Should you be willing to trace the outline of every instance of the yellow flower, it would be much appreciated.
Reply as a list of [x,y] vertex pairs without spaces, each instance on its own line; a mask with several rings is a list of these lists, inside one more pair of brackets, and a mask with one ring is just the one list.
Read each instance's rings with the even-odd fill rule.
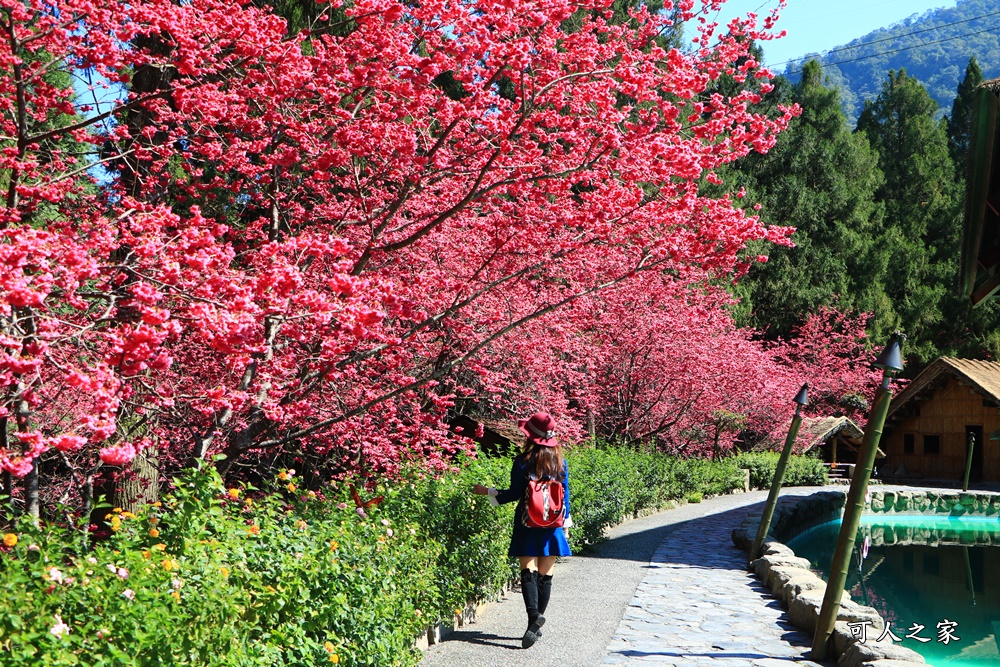
[[338,549],[339,545],[339,543],[335,540],[334,540],[330,542],[329,546],[331,551],[334,551]]
[[286,486],[287,490],[291,493],[295,493],[297,487],[292,483],[290,483]]
[[171,559],[164,559],[161,564],[166,571],[170,571],[176,568],[177,565],[175,561]]
[[3,542],[4,546],[9,547],[14,547],[18,542],[18,535],[11,533],[6,533],[3,538]]
[[155,538],[159,536],[160,532],[155,528],[153,528],[148,531],[149,536]]
[[317,495],[314,491],[309,491],[308,494],[307,494],[310,499],[314,499],[318,496]]
[[324,646],[325,650],[329,653],[333,653],[335,648],[333,644],[329,641],[325,641]]
[[248,498],[246,498],[245,501],[245,505],[249,507],[253,505],[252,499]]
[[335,653],[332,653],[329,657],[330,662],[333,664],[339,664],[340,660],[339,655]]
[[223,565],[220,569],[220,570],[222,574],[227,579],[230,573],[228,568],[224,566]]
[[112,531],[116,531],[120,530],[121,526],[121,519],[117,516],[113,516],[110,522],[110,526]]
[[228,494],[230,498],[235,500],[239,498],[240,493],[239,489],[233,488],[232,488],[228,490]]
[[258,535],[260,532],[260,528],[256,524],[254,525],[249,526],[248,531],[251,535]]
[[166,550],[166,545],[162,543],[158,543],[152,547],[153,550],[162,552]]
[[112,511],[114,513],[122,513],[124,510],[120,507],[115,507],[117,508],[113,508]]
[[179,603],[181,598],[179,591],[175,590],[170,593],[171,597],[173,597],[175,601]]
[[153,503],[152,502],[152,506],[157,508],[162,507],[162,502],[158,501],[157,501]]
[[124,513],[123,511],[123,517],[129,519],[135,519],[136,515],[129,511],[125,511]]
[[148,550],[143,550],[142,552],[142,556],[147,559],[151,557],[151,552]]
[[284,470],[277,475],[277,478],[281,481],[287,481],[288,479],[288,475]]

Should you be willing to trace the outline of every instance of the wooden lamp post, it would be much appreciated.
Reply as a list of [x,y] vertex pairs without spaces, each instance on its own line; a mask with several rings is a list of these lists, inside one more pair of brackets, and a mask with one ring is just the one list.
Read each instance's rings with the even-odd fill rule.
[[892,374],[901,371],[903,367],[900,346],[905,337],[897,331],[872,365],[883,370],[882,382],[876,393],[874,403],[866,429],[858,462],[849,490],[843,518],[812,646],[811,659],[818,661],[824,660],[828,656],[829,643],[838,615],[861,515],[863,511],[867,489],[892,394],[888,384]]
[[803,407],[808,404],[808,383],[804,383],[792,402],[796,403],[796,408],[785,443],[777,464],[769,493],[754,542],[750,551],[750,561],[758,558],[765,538],[768,533],[782,483],[783,478],[802,419],[800,414]]

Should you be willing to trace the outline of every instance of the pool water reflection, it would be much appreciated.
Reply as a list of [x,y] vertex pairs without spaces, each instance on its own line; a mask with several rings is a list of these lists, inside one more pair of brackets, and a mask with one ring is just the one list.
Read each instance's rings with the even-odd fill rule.
[[[899,640],[898,645],[917,651],[934,667],[980,667],[1000,665],[1000,519],[993,517],[952,518],[942,517],[865,515],[860,524],[846,587],[855,601],[875,608],[888,623],[891,631]],[[840,527],[840,519],[811,528],[788,542],[797,555],[809,560],[813,568],[826,580]],[[867,627],[867,638],[876,639],[880,633]]]

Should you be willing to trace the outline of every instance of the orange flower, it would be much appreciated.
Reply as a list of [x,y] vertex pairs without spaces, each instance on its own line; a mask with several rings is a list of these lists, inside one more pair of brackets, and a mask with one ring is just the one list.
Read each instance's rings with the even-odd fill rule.
[[155,528],[151,528],[148,532],[149,536],[155,538],[159,536],[160,532]]
[[260,527],[255,524],[250,526],[249,525],[248,532],[252,535],[258,535],[260,532]]
[[18,542],[18,535],[11,533],[6,533],[3,538],[3,542],[4,546],[9,547],[14,547]]
[[290,493],[294,493],[295,492],[297,487],[293,483],[289,483],[286,487],[287,489]]
[[151,548],[156,551],[161,551],[161,552],[166,550],[166,545],[162,543],[158,543]]
[[228,490],[228,494],[230,498],[235,500],[239,498],[240,493],[239,489],[233,488],[232,488]]

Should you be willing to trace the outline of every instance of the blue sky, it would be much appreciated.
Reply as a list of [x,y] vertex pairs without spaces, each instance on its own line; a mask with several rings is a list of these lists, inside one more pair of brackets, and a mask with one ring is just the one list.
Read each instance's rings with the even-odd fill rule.
[[[821,52],[846,43],[853,39],[916,14],[921,14],[930,9],[955,6],[957,0],[839,0],[832,2],[821,0],[789,0],[777,26],[788,32],[785,38],[764,44],[765,64],[782,70],[783,63],[809,53]],[[776,3],[772,0],[727,0],[719,17],[720,24],[724,24],[733,16],[755,11],[762,15]]]

